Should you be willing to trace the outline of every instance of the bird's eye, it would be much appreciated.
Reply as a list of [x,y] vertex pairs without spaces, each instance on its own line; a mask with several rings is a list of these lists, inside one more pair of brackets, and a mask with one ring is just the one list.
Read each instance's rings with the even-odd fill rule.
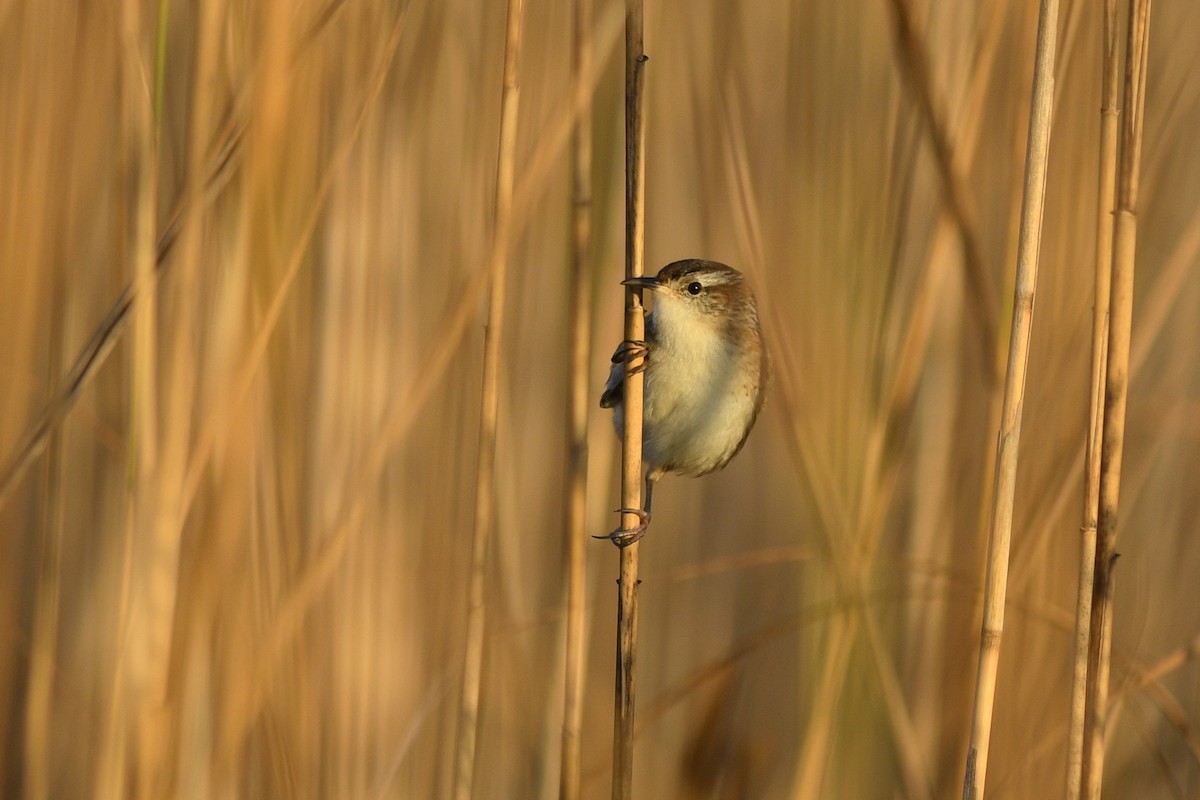
[[687,287],[688,293],[694,296],[700,294],[703,288],[700,282],[692,281]]

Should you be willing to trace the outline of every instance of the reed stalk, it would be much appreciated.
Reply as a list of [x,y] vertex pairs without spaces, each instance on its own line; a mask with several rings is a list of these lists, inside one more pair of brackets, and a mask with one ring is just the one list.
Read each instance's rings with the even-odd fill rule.
[[[567,424],[568,432],[567,474],[565,499],[566,595],[565,670],[559,789],[560,800],[579,800],[581,784],[582,693],[585,679],[586,506],[588,414],[592,290],[590,217],[592,206],[591,170],[592,150],[590,100],[575,118],[572,133],[572,223],[571,310],[569,319]],[[572,45],[572,86],[580,86],[592,71],[592,0],[575,0]]]
[[1098,190],[1089,415],[1085,453],[1085,481],[1080,543],[1079,570],[1068,739],[1065,798],[1079,800],[1082,785],[1088,666],[1088,648],[1096,551],[1097,519],[1100,488],[1101,448],[1104,412],[1104,390],[1107,353],[1113,233],[1113,208],[1115,203],[1118,123],[1118,54],[1116,44],[1116,0],[1104,0],[1103,49]]
[[1112,641],[1113,569],[1117,557],[1116,540],[1128,390],[1137,225],[1136,213],[1142,144],[1150,10],[1150,0],[1131,0],[1128,19],[1120,166],[1116,196],[1117,200],[1113,232],[1111,289],[1099,489],[1098,521],[1089,634],[1089,652],[1081,796],[1094,800],[1100,797],[1103,782],[1105,733],[1107,728],[1107,705]]
[[1043,0],[1040,5],[1019,234],[1012,322],[998,440],[984,600],[984,609],[971,730],[963,790],[964,800],[983,800],[1005,606],[1022,413],[1038,269],[1054,91],[1054,69],[1058,19],[1058,0]]
[[[644,25],[642,0],[628,0],[626,8],[625,119],[626,226],[625,275],[629,278],[644,275],[645,211],[645,110],[643,33]],[[611,796],[616,800],[628,800],[632,795],[636,652],[637,648],[639,561],[640,542],[635,542],[620,549],[618,589],[617,644],[614,707],[614,752]],[[632,373],[628,363],[624,386],[624,417],[622,451],[621,498],[623,508],[636,509],[642,507],[642,425],[643,377],[641,373]],[[624,339],[636,342],[644,338],[644,313],[640,289],[630,287],[625,293]],[[639,522],[637,516],[626,512],[622,517],[622,527],[631,528]]]
[[510,243],[519,99],[518,71],[522,25],[522,0],[508,0],[496,182],[494,199],[493,246],[490,252],[490,295],[484,345],[484,360],[479,423],[473,537],[471,555],[465,650],[456,745],[453,798],[467,800],[472,796],[479,722],[479,701],[481,685],[486,612],[485,599],[485,580],[495,501],[495,457],[499,396],[499,365],[504,329],[508,252]]

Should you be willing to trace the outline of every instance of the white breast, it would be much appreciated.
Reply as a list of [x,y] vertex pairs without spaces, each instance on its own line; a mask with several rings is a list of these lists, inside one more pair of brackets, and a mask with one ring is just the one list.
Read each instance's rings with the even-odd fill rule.
[[754,418],[759,378],[757,365],[746,364],[750,356],[728,341],[723,331],[714,327],[706,316],[687,313],[691,310],[669,301],[658,303],[654,312],[657,335],[646,374],[644,416],[644,459],[649,463],[683,475],[701,475],[723,466],[736,452]]

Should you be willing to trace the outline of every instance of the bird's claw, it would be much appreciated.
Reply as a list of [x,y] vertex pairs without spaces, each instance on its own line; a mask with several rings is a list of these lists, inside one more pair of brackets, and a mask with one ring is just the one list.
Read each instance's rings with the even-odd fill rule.
[[615,352],[612,358],[612,363],[623,363],[628,365],[635,361],[640,362],[627,369],[627,376],[642,372],[647,368],[649,359],[649,350],[646,342],[642,340],[624,340]]
[[646,355],[648,349],[646,341],[642,340],[633,340],[627,339],[622,341],[612,357],[612,362],[615,363]]
[[641,509],[633,508],[621,508],[615,510],[615,513],[629,513],[637,516],[640,522],[632,529],[618,528],[605,535],[591,537],[598,539],[606,539],[611,541],[619,548],[625,548],[642,539],[646,533],[651,517],[650,513]]

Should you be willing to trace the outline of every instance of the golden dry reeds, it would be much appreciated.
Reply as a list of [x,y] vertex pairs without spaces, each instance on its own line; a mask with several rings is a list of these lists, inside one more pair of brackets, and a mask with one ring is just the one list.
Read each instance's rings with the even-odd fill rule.
[[[477,798],[607,797],[613,772],[613,546],[586,537],[611,530],[620,460],[608,413],[595,403],[625,319],[616,302],[625,236],[622,2],[594,2],[593,64],[572,69],[575,4],[525,2],[509,222],[502,337],[485,346],[496,239],[497,161],[508,28],[505,6],[460,0],[0,4],[0,520],[0,705],[7,718],[0,755],[3,797],[425,798],[454,794],[474,533],[485,349],[496,353],[494,471],[471,794]],[[742,268],[759,296],[776,379],[745,450],[720,474],[659,482],[650,545],[641,548],[633,798],[941,798],[961,795],[980,627],[1003,344],[1008,342],[1038,16],[1030,3],[850,3],[824,0],[705,5],[672,1],[645,7],[645,266],[701,255]],[[1200,776],[1200,608],[1189,599],[1200,565],[1194,530],[1200,372],[1200,78],[1196,2],[1157,0],[1145,82],[1137,219],[1137,293],[1133,295],[1120,487],[1119,596],[1103,627],[1112,644],[1104,727],[1085,725],[1103,755],[1103,797],[1189,798]],[[1080,517],[1089,426],[1098,209],[1105,15],[1098,3],[1062,4],[1035,325],[1029,339],[1004,626],[990,725],[986,791],[993,798],[1056,796],[1071,742]],[[577,272],[573,240],[583,215],[572,184],[591,175],[591,273]],[[565,479],[586,440],[586,482],[575,481],[564,539]],[[592,136],[592,158],[568,147],[576,122]]]

